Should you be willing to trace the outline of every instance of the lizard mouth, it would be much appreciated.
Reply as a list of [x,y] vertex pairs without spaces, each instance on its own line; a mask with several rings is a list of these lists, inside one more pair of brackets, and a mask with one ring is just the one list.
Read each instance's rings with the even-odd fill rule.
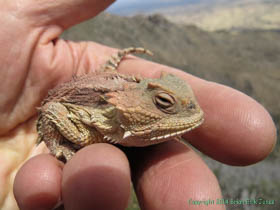
[[125,131],[123,135],[122,139],[127,139],[127,140],[131,137],[136,137],[144,139],[146,142],[150,141],[149,145],[150,144],[155,144],[159,142],[162,142],[169,139],[173,137],[179,137],[183,135],[183,134],[200,126],[203,122],[204,121],[203,112],[201,112],[196,115],[186,121],[186,120],[182,119],[176,122],[173,122],[174,126],[170,128],[170,125],[161,124],[161,125],[156,132],[152,132],[152,129],[146,127],[137,131]]
[[165,135],[156,136],[151,138],[150,140],[152,141],[161,140],[167,139],[173,137],[177,137],[183,135],[185,133],[198,127],[203,123],[204,119],[205,118],[199,118],[198,120],[193,122],[190,124],[188,124],[187,128],[186,128],[182,130],[178,130],[174,132],[165,134]]

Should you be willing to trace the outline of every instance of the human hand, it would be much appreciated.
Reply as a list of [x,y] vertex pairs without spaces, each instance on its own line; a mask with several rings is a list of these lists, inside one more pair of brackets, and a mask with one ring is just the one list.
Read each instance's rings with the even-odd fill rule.
[[[1,200],[7,198],[0,208],[5,209],[12,205],[9,201],[12,195],[11,188],[13,177],[22,163],[32,156],[46,151],[46,147],[35,147],[36,135],[35,125],[36,115],[36,108],[49,89],[60,83],[68,80],[74,75],[92,72],[102,64],[116,50],[90,42],[73,43],[57,39],[63,30],[102,11],[112,1],[90,0],[63,0],[53,1],[47,0],[37,1],[31,0],[21,1],[17,0],[8,2],[1,0],[1,26],[0,39],[1,47],[0,58],[2,70],[0,88],[1,92],[0,117],[0,163],[0,192]],[[65,166],[50,155],[39,155],[27,161],[19,171],[15,180],[14,191],[17,202],[21,209],[52,209],[62,196],[66,209],[124,209],[130,193],[130,173],[128,160],[124,153],[112,145],[96,144],[82,149]],[[216,160],[233,165],[248,165],[261,160],[269,154],[275,143],[275,127],[269,115],[263,107],[247,96],[230,88],[202,80],[172,68],[134,58],[123,61],[120,66],[120,72],[124,73],[141,74],[148,77],[158,77],[161,71],[167,71],[176,74],[190,83],[205,114],[205,123],[199,128],[184,136],[193,145]],[[138,149],[132,154],[128,151],[128,156],[131,161],[132,176],[141,206],[146,209],[185,209],[189,198],[196,200],[222,198],[215,177],[194,151],[182,144],[169,142],[151,147]]]

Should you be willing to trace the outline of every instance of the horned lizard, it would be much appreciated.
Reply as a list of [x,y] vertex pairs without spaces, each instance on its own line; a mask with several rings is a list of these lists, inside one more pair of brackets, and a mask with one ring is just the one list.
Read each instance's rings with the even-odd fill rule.
[[146,146],[163,142],[181,135],[199,126],[203,121],[203,112],[200,108],[190,87],[185,81],[171,74],[162,73],[161,77],[156,79],[146,78],[138,78],[134,76],[124,75],[117,72],[118,65],[125,56],[132,53],[142,53],[151,54],[151,52],[142,48],[128,48],[119,51],[117,55],[111,57],[107,63],[100,70],[95,73],[85,75],[78,77],[74,77],[71,81],[61,84],[49,91],[48,95],[43,101],[39,111],[39,117],[37,123],[38,139],[38,143],[44,141],[54,156],[61,160],[66,161],[70,160],[76,151],[85,146],[95,143],[103,142],[123,145],[124,146]]

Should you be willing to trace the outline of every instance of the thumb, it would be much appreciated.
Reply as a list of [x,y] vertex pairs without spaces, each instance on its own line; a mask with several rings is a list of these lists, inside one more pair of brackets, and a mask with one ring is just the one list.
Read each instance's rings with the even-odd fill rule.
[[85,64],[85,69],[89,69],[91,65],[91,59],[86,59],[90,62],[80,62],[81,57],[87,57],[82,55],[87,46],[87,44],[71,44],[67,41],[57,40],[60,34],[67,28],[80,22],[96,15],[110,5],[114,0],[31,0],[16,0],[12,1],[0,1],[0,11],[1,15],[0,22],[0,43],[1,47],[0,56],[1,63],[0,80],[0,90],[6,94],[1,98],[0,111],[0,134],[3,134],[28,119],[35,114],[35,108],[46,94],[47,90],[62,80],[66,82],[77,70],[81,66],[82,70]]
[[55,0],[57,1],[49,0],[42,0],[38,1],[34,0],[29,0],[27,1],[22,1],[21,11],[26,14],[23,14],[23,16],[28,18],[32,25],[40,26],[53,25],[57,25],[65,29],[71,26],[79,23],[90,18],[95,16],[106,8],[116,0]]

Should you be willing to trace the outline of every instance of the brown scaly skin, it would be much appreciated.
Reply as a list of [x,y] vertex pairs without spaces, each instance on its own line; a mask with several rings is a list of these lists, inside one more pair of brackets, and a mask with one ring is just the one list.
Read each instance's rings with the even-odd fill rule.
[[163,142],[175,137],[179,137],[184,133],[197,127],[203,122],[203,112],[200,108],[189,85],[181,79],[171,74],[162,74],[160,78],[156,79],[138,78],[131,76],[119,74],[116,70],[123,57],[128,54],[133,53],[144,53],[151,54],[150,51],[140,48],[128,48],[121,51],[110,59],[101,70],[94,74],[86,75],[74,78],[70,81],[62,84],[50,91],[48,95],[42,103],[39,113],[39,118],[37,124],[37,128],[39,136],[38,143],[44,141],[52,153],[59,159],[67,161],[72,157],[77,150],[89,144],[101,142],[114,143],[126,146],[146,146]]

